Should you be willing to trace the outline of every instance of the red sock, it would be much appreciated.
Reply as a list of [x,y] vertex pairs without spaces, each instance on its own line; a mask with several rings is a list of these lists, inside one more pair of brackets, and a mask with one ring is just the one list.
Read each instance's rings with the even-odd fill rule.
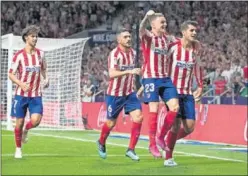
[[130,149],[134,150],[135,147],[138,141],[140,134],[142,123],[133,122],[132,124],[131,135],[129,146]]
[[173,133],[171,130],[168,132],[167,139],[166,143],[167,147],[171,150],[167,151],[166,152],[166,160],[172,158],[172,156],[175,144],[176,144],[177,137],[177,133]]
[[184,129],[185,128],[180,128],[180,129],[177,136],[177,140],[180,139],[181,139],[187,136],[189,133],[186,133]]
[[160,139],[164,139],[164,138],[167,133],[171,128],[173,124],[177,114],[177,112],[169,111],[168,112],[164,120],[164,123],[162,128],[161,129],[159,136]]
[[110,131],[113,129],[108,127],[106,122],[105,122],[102,128],[100,137],[99,142],[103,145],[105,145],[107,137],[109,136],[110,132]]
[[14,129],[15,137],[16,147],[21,148],[22,133],[22,129],[16,128]]
[[149,127],[149,135],[150,145],[156,145],[156,141],[155,140],[156,136],[157,124],[157,117],[158,113],[154,112],[150,112],[149,115],[149,125],[148,123]]
[[30,130],[28,129],[34,128],[34,127],[31,121],[30,121],[26,124],[25,129],[26,130]]

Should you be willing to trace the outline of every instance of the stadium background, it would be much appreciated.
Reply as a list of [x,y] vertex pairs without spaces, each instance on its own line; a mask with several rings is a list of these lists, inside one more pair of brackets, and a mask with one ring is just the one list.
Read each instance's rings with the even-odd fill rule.
[[[108,85],[107,57],[109,52],[116,46],[115,37],[116,30],[120,27],[124,27],[133,31],[133,46],[138,54],[138,64],[142,64],[142,59],[141,48],[138,41],[138,32],[137,28],[139,23],[149,9],[164,13],[167,19],[168,31],[176,36],[181,36],[179,29],[179,25],[185,20],[189,19],[198,21],[200,25],[200,31],[197,38],[202,42],[203,52],[202,62],[204,69],[205,80],[204,89],[204,96],[202,100],[203,105],[197,106],[199,118],[197,129],[195,133],[188,137],[188,139],[234,144],[243,146],[247,144],[247,105],[247,85],[248,78],[247,67],[247,32],[248,27],[247,16],[247,2],[209,2],[205,1],[201,2],[197,1],[193,2],[179,1],[174,2],[166,1],[143,1],[137,2],[127,1],[97,2],[99,1],[51,2],[1,2],[1,35],[12,33],[15,35],[20,35],[23,28],[31,24],[35,24],[41,27],[40,37],[55,38],[82,38],[91,37],[91,39],[87,42],[82,56],[81,69],[81,97],[83,103],[83,90],[89,79],[94,88],[92,100],[99,103],[91,104],[86,102],[82,104],[85,129],[100,129],[101,125],[101,114],[104,114],[104,107],[103,103],[106,89]],[[6,114],[6,107],[3,106],[7,100],[6,92],[7,86],[7,81],[1,74],[0,92],[1,96],[1,114]],[[126,132],[130,120],[121,114],[120,116],[121,120],[115,129],[116,132]],[[5,164],[6,168],[5,174],[14,173]],[[93,107],[98,109],[96,113],[91,115]],[[218,129],[219,137],[212,138]],[[6,121],[6,116],[1,116],[1,121]],[[145,126],[142,133],[145,136],[147,128]],[[138,88],[140,79],[136,79],[137,86]],[[234,133],[229,134],[230,128]],[[218,106],[213,104],[227,104]],[[3,66],[1,58],[1,71]],[[164,112],[162,107],[160,113]],[[67,172],[67,174],[72,174],[72,172]],[[214,174],[221,173],[216,171]],[[247,169],[243,170],[247,173]],[[219,115],[221,111],[221,118]],[[11,134],[6,132],[7,135]],[[184,146],[178,146],[184,148]]]

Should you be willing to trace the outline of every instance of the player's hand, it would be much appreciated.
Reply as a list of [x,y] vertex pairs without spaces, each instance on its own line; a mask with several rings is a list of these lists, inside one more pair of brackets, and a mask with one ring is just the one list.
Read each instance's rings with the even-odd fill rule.
[[203,89],[199,87],[198,87],[196,91],[193,92],[193,95],[196,102],[200,101]]
[[139,68],[135,68],[131,70],[131,74],[133,74],[140,75],[141,73],[141,69]]
[[43,83],[43,87],[46,88],[50,87],[49,86],[49,80],[50,79],[46,78]]
[[146,14],[146,16],[150,17],[151,16],[155,14],[156,13],[152,10],[149,10]]
[[138,89],[136,96],[137,94],[137,98],[141,98],[143,93],[144,87],[142,85],[139,90]]
[[23,83],[23,81],[20,85],[21,89],[25,92],[29,91],[30,90],[30,86],[26,83]]

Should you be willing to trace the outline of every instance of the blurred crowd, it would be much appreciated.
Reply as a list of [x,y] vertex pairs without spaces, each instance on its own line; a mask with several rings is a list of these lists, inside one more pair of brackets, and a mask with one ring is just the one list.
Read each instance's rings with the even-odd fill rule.
[[[122,26],[131,30],[135,31],[135,25],[139,23],[149,9],[165,14],[167,21],[168,32],[178,37],[181,36],[179,29],[182,22],[189,19],[195,20],[199,23],[200,27],[198,38],[202,44],[202,54],[201,63],[204,69],[204,79],[205,84],[204,91],[210,96],[218,95],[227,92],[225,95],[230,96],[233,92],[237,95],[241,95],[243,90],[247,87],[248,76],[244,66],[247,66],[247,33],[248,25],[247,18],[248,12],[247,2],[235,1],[220,2],[200,1],[151,1],[123,2],[113,1],[109,2],[83,1],[64,2],[56,1],[54,2],[3,2],[1,9],[1,23],[2,34],[9,33],[20,34],[22,28],[30,24],[38,24],[41,28],[41,35],[45,37],[65,37],[85,29],[95,28],[103,24],[112,24],[115,17],[121,19],[112,28],[114,31],[118,27]],[[81,80],[82,86],[82,94],[85,95],[84,86],[88,84],[88,88],[94,86],[91,92],[92,100],[97,97],[101,101],[108,84],[107,58],[110,51],[116,46],[116,42],[85,47],[82,62],[82,76]],[[140,55],[140,60],[142,63],[142,55]],[[137,44],[134,40],[134,48]]]
[[116,16],[117,11],[121,6],[118,1],[109,1],[107,2],[99,1],[37,1],[6,1],[1,3],[1,30],[2,34],[10,33],[14,33],[16,35],[20,35],[22,29],[31,24],[35,24],[41,27],[41,37],[58,38],[63,38],[81,31],[85,29],[96,27],[102,24],[112,22],[112,17]]

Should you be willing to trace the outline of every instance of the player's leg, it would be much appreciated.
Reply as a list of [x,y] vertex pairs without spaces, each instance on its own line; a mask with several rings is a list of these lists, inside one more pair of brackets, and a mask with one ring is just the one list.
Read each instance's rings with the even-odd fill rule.
[[97,142],[98,152],[101,158],[105,159],[107,157],[106,150],[106,141],[111,131],[115,125],[116,124],[116,120],[119,114],[123,108],[125,102],[125,98],[121,97],[110,96],[106,96],[107,115],[107,119],[105,123],[103,125],[101,131],[100,137],[98,141]]
[[43,110],[42,98],[40,97],[34,97],[30,98],[27,99],[29,99],[28,104],[28,106],[30,114],[30,121],[26,124],[24,129],[23,132],[22,141],[23,143],[27,143],[28,139],[28,131],[33,128],[37,127],[40,123],[42,118]]
[[174,161],[173,157],[173,153],[174,149],[177,139],[178,132],[180,128],[181,124],[181,120],[183,117],[185,113],[184,108],[184,95],[179,94],[179,110],[177,116],[177,117],[174,122],[171,129],[168,131],[167,136],[165,140],[166,147],[165,150],[165,157],[164,166],[175,166],[178,164]]
[[171,129],[168,132],[166,139],[166,144],[165,155],[164,166],[175,166],[178,164],[174,161],[173,157],[173,153],[177,138],[177,135],[181,125],[181,119],[179,115],[174,122]]
[[149,130],[149,150],[155,158],[156,157],[162,157],[162,156],[159,151],[156,144],[156,140],[157,124],[158,113],[159,103],[159,97],[157,83],[157,79],[143,79],[144,93],[144,102],[149,104],[149,118],[148,122]]
[[184,106],[185,116],[184,114],[185,118],[184,117],[182,121],[183,123],[183,128],[180,128],[177,138],[178,139],[184,138],[185,137],[194,131],[195,123],[195,103],[194,99],[192,95],[187,95],[185,98]]
[[178,96],[177,91],[170,78],[166,78],[164,87],[161,87],[159,91],[159,93],[164,102],[166,102],[166,103],[168,110],[166,117],[164,119],[163,127],[162,127],[159,135],[158,136],[157,142],[159,146],[163,149],[165,149],[164,136],[165,138],[165,136],[172,126],[175,119],[177,115],[179,108]]
[[136,95],[136,93],[133,93],[128,96],[128,99],[124,107],[125,111],[126,114],[130,114],[132,121],[131,133],[129,145],[128,149],[126,152],[126,156],[127,156],[136,161],[139,161],[139,157],[136,155],[135,151],[135,147],[138,141],[140,134],[143,118],[143,116],[141,110],[141,104]]
[[15,96],[12,105],[11,112],[11,116],[16,118],[16,123],[14,131],[15,139],[16,149],[14,157],[17,158],[22,158],[22,149],[21,151],[22,143],[21,144],[22,136],[22,131],[24,123],[26,113],[28,104],[27,103],[26,98],[24,97],[19,96]]
[[195,113],[194,104],[194,99],[192,95],[179,95],[179,99],[180,109],[178,115],[180,117],[181,117],[183,124],[183,128],[180,128],[180,125],[176,126],[176,129],[170,130],[168,133],[166,140],[167,148],[169,150],[166,150],[166,158],[164,164],[166,166],[176,166],[177,164],[174,160],[172,156],[175,144],[177,139],[181,137],[184,137],[189,134],[194,130]]

